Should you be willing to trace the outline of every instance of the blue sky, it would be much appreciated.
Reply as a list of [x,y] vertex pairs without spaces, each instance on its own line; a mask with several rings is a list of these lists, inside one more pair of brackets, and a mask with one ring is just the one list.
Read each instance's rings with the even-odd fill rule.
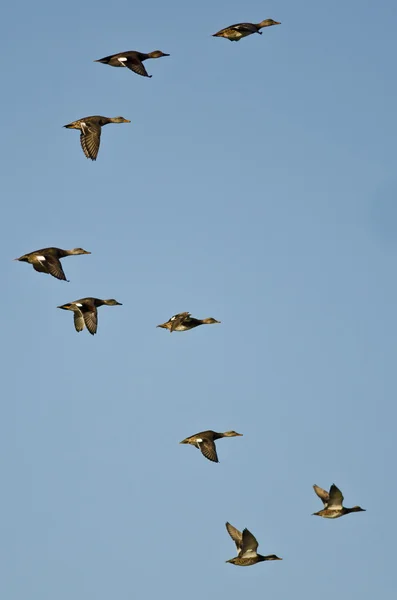
[[[396,495],[396,285],[397,228],[395,28],[397,13],[395,2],[304,3],[278,2],[152,2],[139,7],[130,2],[10,3],[3,11],[2,179],[3,213],[0,241],[3,285],[2,338],[3,393],[0,452],[2,478],[1,597],[11,600],[170,598],[243,597],[308,600],[342,598],[394,598],[397,583],[394,562],[396,530],[393,501]],[[10,259],[52,244],[64,248],[82,246],[93,254],[62,261],[69,283],[58,281]],[[97,163],[85,159],[76,132],[63,129],[63,124],[91,114],[126,117],[132,124],[105,127]],[[262,554],[275,553],[285,560],[242,569],[224,563],[236,553],[224,525],[227,520],[240,529],[247,527],[257,536]],[[55,307],[83,296],[115,298],[124,306],[99,309],[98,336],[74,332],[72,315]],[[152,80],[91,61],[127,49],[164,51],[172,56],[145,63]],[[343,490],[346,506],[360,505],[368,511],[330,522],[310,515],[322,507],[311,486],[329,487],[333,481]],[[218,441],[219,464],[212,464],[191,447],[177,445],[181,439],[207,428],[242,432],[245,437]],[[210,35],[233,22],[261,20],[270,16],[283,24],[233,44]],[[154,327],[179,311],[218,318],[223,324],[172,335]]]

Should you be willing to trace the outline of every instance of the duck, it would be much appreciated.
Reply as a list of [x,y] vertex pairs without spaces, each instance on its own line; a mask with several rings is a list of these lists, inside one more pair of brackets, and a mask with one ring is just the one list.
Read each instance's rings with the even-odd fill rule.
[[80,139],[82,149],[86,157],[92,161],[96,161],[100,145],[101,129],[104,125],[111,123],[130,123],[131,121],[120,116],[112,118],[101,116],[88,116],[74,121],[64,126],[65,128],[81,130]]
[[228,437],[244,436],[234,431],[227,431],[223,433],[216,432],[212,430],[200,432],[181,441],[180,444],[189,444],[194,446],[200,450],[204,457],[213,462],[219,462],[215,444],[215,440]]
[[210,324],[221,323],[221,322],[213,318],[198,319],[191,317],[191,313],[187,312],[182,312],[171,317],[167,322],[157,325],[157,327],[167,329],[172,333],[174,331],[186,331],[194,328],[201,325],[206,324]]
[[265,556],[257,553],[258,543],[254,535],[246,528],[241,532],[234,527],[228,522],[226,522],[226,528],[230,536],[235,543],[238,551],[238,556],[225,562],[240,566],[250,566],[259,562],[277,560],[281,560],[283,559],[273,554]]
[[60,259],[67,256],[87,254],[91,254],[92,253],[81,248],[74,248],[70,250],[66,250],[54,247],[50,247],[31,252],[23,255],[20,257],[13,260],[30,263],[36,271],[52,275],[54,277],[60,280],[69,281],[67,280],[61,264]]
[[223,37],[232,41],[238,41],[244,37],[248,36],[255,33],[262,35],[261,28],[282,24],[272,19],[266,19],[258,23],[240,23],[229,26],[219,31],[212,36],[215,37]]
[[325,518],[335,519],[354,512],[365,512],[365,510],[359,506],[355,506],[351,508],[347,508],[343,506],[343,502],[344,498],[339,488],[334,484],[331,485],[329,492],[328,492],[315,484],[313,487],[316,494],[322,501],[324,505],[324,509],[313,514],[313,515]]
[[97,331],[98,316],[97,315],[97,308],[104,305],[110,306],[123,305],[114,299],[110,299],[104,300],[91,297],[86,297],[57,307],[59,308],[73,311],[74,319],[74,325],[77,332],[82,331],[86,325],[90,334],[95,335]]
[[94,61],[97,62],[115,67],[126,67],[139,75],[150,78],[153,76],[148,74],[143,64],[143,61],[167,56],[171,56],[159,50],[157,50],[147,53],[143,53],[136,51],[127,51],[105,57]]

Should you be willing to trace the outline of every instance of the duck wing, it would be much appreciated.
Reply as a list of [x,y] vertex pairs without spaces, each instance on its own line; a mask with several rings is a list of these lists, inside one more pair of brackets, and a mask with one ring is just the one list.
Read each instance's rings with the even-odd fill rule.
[[170,332],[172,333],[176,328],[186,320],[190,317],[190,313],[186,312],[172,316],[170,320],[171,324]]
[[240,23],[238,24],[234,24],[227,28],[228,29],[232,29],[239,32],[244,33],[254,33],[258,31],[258,28],[254,25],[256,24],[246,23]]
[[197,444],[202,454],[209,460],[217,463],[219,462],[216,449],[215,443],[211,440],[207,439],[203,439],[201,443],[197,441]]
[[327,508],[329,500],[329,493],[325,490],[315,484],[314,483],[313,488],[318,497],[322,500],[323,503],[325,508]]
[[82,311],[82,315],[84,320],[84,322],[89,332],[93,335],[95,335],[97,331],[97,311],[96,306],[92,308],[86,309]]
[[226,527],[229,534],[233,541],[235,542],[238,553],[241,550],[243,542],[243,536],[241,532],[234,527],[228,522],[226,522]]
[[96,160],[98,154],[100,143],[101,131],[101,127],[100,125],[88,122],[88,123],[81,124],[81,131],[80,138],[81,146],[86,157],[94,161]]
[[46,265],[48,269],[48,273],[50,274],[57,279],[67,281],[66,277],[59,259],[53,256],[47,256],[46,259]]
[[241,553],[247,556],[247,553],[255,554],[257,553],[258,543],[255,537],[248,529],[244,529],[242,535],[242,542]]
[[73,311],[74,319],[74,325],[77,332],[79,332],[83,330],[85,326],[84,318],[82,312],[79,310],[75,310]]
[[344,498],[341,491],[333,483],[330,489],[329,496],[328,508],[332,508],[333,510],[342,508]]
[[44,255],[35,255],[35,262],[32,262],[33,267],[36,271],[45,273],[49,274],[58,279],[67,281],[67,280],[60,262],[59,259],[53,256],[49,255],[44,256]]
[[137,74],[146,77],[152,77],[147,72],[141,60],[137,57],[119,57],[119,61],[123,63],[124,65],[125,66]]

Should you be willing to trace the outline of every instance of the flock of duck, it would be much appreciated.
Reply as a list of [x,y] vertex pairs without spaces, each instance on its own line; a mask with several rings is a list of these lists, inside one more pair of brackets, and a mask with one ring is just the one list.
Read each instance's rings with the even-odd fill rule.
[[[97,115],[81,118],[66,125],[64,127],[70,129],[76,129],[80,131],[80,141],[82,149],[86,157],[94,161],[97,159],[100,144],[101,132],[102,127],[110,123],[130,123],[130,120],[120,116],[111,118]],[[143,63],[145,60],[171,56],[158,50],[147,53],[143,53],[136,51],[130,51],[122,52],[98,59],[94,61],[114,67],[125,67],[139,75],[150,78]],[[212,35],[214,37],[222,37],[234,41],[238,41],[243,38],[255,33],[262,35],[261,28],[282,24],[271,19],[266,19],[257,24],[253,23],[240,23],[229,26]]]
[[[60,259],[69,256],[91,253],[81,248],[66,250],[54,247],[49,247],[25,254],[15,260],[30,263],[37,272],[49,274],[60,280],[67,281]],[[98,154],[102,127],[109,123],[129,123],[130,121],[122,117],[109,118],[102,116],[90,116],[71,122],[63,127],[80,130],[81,146],[86,157],[95,161]],[[226,528],[237,549],[237,556],[225,562],[240,566],[248,566],[264,561],[283,560],[274,554],[265,556],[258,553],[258,542],[253,534],[246,528],[241,532],[227,522]],[[86,327],[90,334],[96,334],[98,325],[97,308],[104,305],[111,306],[122,305],[117,300],[88,297],[64,304],[57,308],[73,311],[75,329],[78,333]],[[328,492],[316,485],[312,486],[323,504],[323,509],[312,514],[329,519],[335,519],[351,513],[366,511],[359,506],[348,508],[343,506],[344,499],[342,493],[334,483]],[[168,56],[170,55],[157,50],[146,54],[135,51],[127,51],[108,56],[95,61],[115,67],[125,67],[144,77],[152,77],[147,73],[143,61]],[[211,462],[219,462],[215,444],[216,440],[227,437],[235,437],[244,435],[233,431],[227,431],[222,433],[210,430],[200,432],[184,439],[179,443],[191,445],[200,450],[203,456]],[[261,28],[282,24],[272,19],[267,19],[257,23],[238,23],[222,29],[212,36],[237,41],[255,33],[262,34]],[[173,316],[167,321],[156,326],[171,331],[187,331],[203,324],[216,324],[221,322],[213,318],[196,319],[188,312],[183,312]]]

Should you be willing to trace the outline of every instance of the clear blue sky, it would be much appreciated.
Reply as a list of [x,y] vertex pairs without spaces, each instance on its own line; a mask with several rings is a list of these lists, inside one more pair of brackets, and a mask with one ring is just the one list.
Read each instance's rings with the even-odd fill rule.
[[[2,401],[0,446],[2,511],[0,596],[6,600],[87,600],[258,598],[310,600],[394,598],[397,583],[395,565],[396,358],[397,320],[396,2],[230,1],[188,3],[177,0],[142,3],[71,2],[8,3],[2,14],[2,211],[0,245],[3,291],[2,322]],[[10,259],[52,244],[64,248],[82,246],[93,254],[62,261],[70,283],[61,282]],[[78,132],[62,129],[63,124],[91,114],[126,117],[132,124],[106,126],[97,163],[86,160],[80,148]],[[242,569],[224,563],[236,553],[223,524],[228,520],[238,528],[248,527],[258,538],[263,554],[275,553],[285,560]],[[124,306],[100,309],[98,336],[74,332],[72,315],[55,307],[86,295],[119,300]],[[92,60],[127,49],[164,51],[172,56],[146,63],[152,80],[96,63]],[[343,490],[347,507],[358,503],[368,511],[330,522],[310,515],[322,507],[311,486],[329,487],[333,481]],[[242,432],[244,437],[218,442],[219,465],[208,462],[193,448],[177,445],[181,439],[207,428]],[[259,21],[270,16],[283,24],[236,43],[211,37],[218,29],[239,21]],[[221,320],[222,324],[171,335],[155,326],[180,311]]]

